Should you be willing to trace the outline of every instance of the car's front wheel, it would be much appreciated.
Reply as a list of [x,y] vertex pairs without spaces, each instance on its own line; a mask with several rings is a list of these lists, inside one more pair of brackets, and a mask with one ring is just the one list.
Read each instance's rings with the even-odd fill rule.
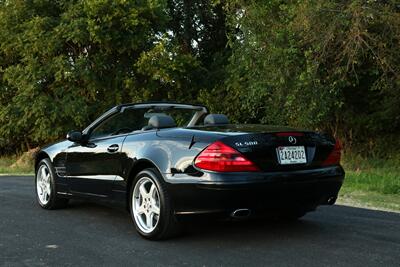
[[130,191],[130,208],[132,219],[139,234],[148,239],[154,240],[165,239],[177,234],[179,227],[172,210],[171,200],[163,180],[157,170],[152,168],[148,168],[140,172],[135,178]]
[[39,162],[36,171],[35,178],[35,182],[36,194],[37,200],[40,206],[45,209],[51,209],[62,208],[66,206],[68,202],[68,199],[59,197],[57,194],[55,179],[55,173],[52,164],[49,159],[44,159]]

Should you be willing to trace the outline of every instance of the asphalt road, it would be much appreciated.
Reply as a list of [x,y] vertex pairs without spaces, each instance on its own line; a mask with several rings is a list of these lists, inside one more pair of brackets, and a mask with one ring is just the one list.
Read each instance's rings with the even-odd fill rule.
[[172,240],[157,242],[143,240],[136,234],[129,215],[122,210],[92,203],[72,202],[69,208],[63,210],[47,211],[40,208],[35,202],[33,182],[33,177],[0,177],[0,266],[163,266],[298,266],[400,266],[400,214],[340,206],[322,207],[317,211],[307,215],[299,222],[284,224],[262,221],[213,223],[188,225],[187,233],[183,236]]

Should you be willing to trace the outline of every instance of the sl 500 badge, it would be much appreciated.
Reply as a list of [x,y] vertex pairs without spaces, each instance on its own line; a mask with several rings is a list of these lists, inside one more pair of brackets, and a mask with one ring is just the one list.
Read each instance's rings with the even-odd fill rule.
[[252,146],[258,145],[258,141],[246,141],[244,142],[235,142],[235,146],[239,147]]

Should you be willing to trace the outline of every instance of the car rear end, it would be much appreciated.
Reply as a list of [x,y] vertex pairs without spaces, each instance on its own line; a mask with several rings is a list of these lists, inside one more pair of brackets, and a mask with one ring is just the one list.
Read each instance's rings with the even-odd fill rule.
[[189,183],[176,184],[172,187],[176,213],[181,214],[216,213],[235,216],[260,215],[290,211],[300,211],[305,212],[313,210],[319,205],[334,204],[343,181],[345,173],[340,164],[341,147],[339,142],[330,136],[308,131],[282,131],[276,130],[267,132],[243,133],[237,133],[225,136],[205,146],[201,152],[197,154],[193,162],[194,172],[190,175],[196,178]]

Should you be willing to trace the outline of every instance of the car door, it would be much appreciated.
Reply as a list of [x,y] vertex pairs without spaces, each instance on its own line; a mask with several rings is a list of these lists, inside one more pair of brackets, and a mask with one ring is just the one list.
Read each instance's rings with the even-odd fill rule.
[[132,131],[127,124],[127,119],[124,113],[118,113],[110,116],[105,119],[88,132],[86,141],[82,143],[73,143],[67,150],[66,166],[67,178],[69,189],[72,194],[81,194],[102,197],[107,197],[111,195],[112,185],[116,179],[122,179],[122,167],[124,155],[121,153],[123,141],[128,133]]

